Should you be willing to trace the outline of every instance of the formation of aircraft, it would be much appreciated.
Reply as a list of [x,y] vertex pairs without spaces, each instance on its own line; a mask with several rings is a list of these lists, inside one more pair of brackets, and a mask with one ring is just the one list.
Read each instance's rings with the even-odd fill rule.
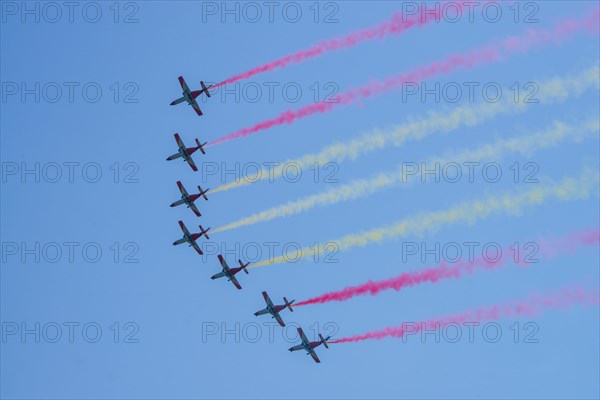
[[203,93],[204,93],[210,98],[211,96],[209,90],[212,86],[207,87],[202,80],[200,83],[202,88],[201,90],[191,91],[190,90],[183,77],[179,75],[178,79],[180,84],[183,91],[181,97],[175,100],[170,103],[171,106],[179,104],[185,101],[195,110],[198,116],[202,116],[203,114],[196,100],[197,97]]
[[[201,117],[203,114],[196,100],[203,92],[207,97],[211,97],[209,90],[212,86],[207,86],[200,80],[201,90],[191,91],[182,76],[178,77],[183,92],[181,97],[173,101],[171,105],[187,102]],[[281,317],[280,313],[287,308],[290,312],[294,312],[292,305],[296,300],[288,301],[287,297],[283,297],[283,304],[275,305],[271,300],[266,291],[262,291],[262,295],[266,304],[265,308],[253,313],[257,316],[268,314],[278,322],[281,327],[286,327],[285,323]],[[200,149],[201,154],[206,154],[204,147],[207,143],[202,143],[197,139],[195,139],[196,146],[187,148],[177,132],[174,136],[178,148],[178,152],[168,157],[168,161],[181,158],[188,163],[193,171],[199,171],[191,155]],[[192,210],[197,217],[202,216],[195,202],[201,197],[208,201],[207,193],[209,189],[204,190],[198,185],[198,192],[190,195],[180,180],[176,182],[181,195],[180,199],[172,203],[170,207],[184,205]],[[227,278],[238,289],[243,289],[235,276],[243,270],[247,275],[249,262],[245,263],[238,259],[239,267],[230,268],[222,255],[217,255],[222,271],[212,276],[211,279]],[[211,228],[205,229],[199,224],[200,232],[191,234],[182,220],[178,222],[184,237],[173,242],[174,246],[186,243],[200,255],[204,255],[197,241],[203,236],[207,239],[210,239],[207,233]],[[301,343],[290,348],[289,352],[305,350],[317,363],[321,363],[314,349],[322,344],[328,349],[327,342],[331,337],[324,338],[319,333],[319,341],[311,342],[307,339],[302,329],[298,327]]]
[[178,245],[185,243],[188,243],[190,247],[193,247],[199,255],[204,254],[197,243],[197,241],[201,236],[205,236],[209,240],[207,233],[211,228],[205,229],[199,224],[200,232],[198,233],[191,234],[182,221],[178,221],[178,222],[183,233],[183,237],[177,241],[173,242],[173,246]]
[[197,217],[201,217],[201,214],[197,207],[196,208],[195,202],[199,197],[203,197],[207,202],[208,200],[206,194],[210,189],[203,190],[198,184],[199,193],[190,195],[182,184],[181,181],[177,181],[177,185],[181,193],[181,199],[174,202],[169,207],[175,207],[184,204],[194,212]]
[[301,344],[289,348],[290,352],[296,351],[303,350],[307,351],[307,356],[309,353],[316,363],[321,363],[314,349],[320,345],[323,344],[325,348],[328,348],[327,342],[331,337],[323,338],[323,336],[319,333],[319,341],[311,342],[307,339],[302,329],[303,328],[298,328],[298,332],[300,336],[301,340]]
[[247,275],[249,271],[245,268],[249,265],[249,262],[245,264],[240,260],[238,260],[240,267],[230,268],[225,260],[222,255],[218,255],[218,259],[221,265],[222,272],[216,274],[211,277],[212,280],[220,278],[225,277],[232,282],[234,286],[238,289],[243,289],[235,277],[236,274],[243,270]]
[[167,160],[168,161],[174,160],[178,158],[181,158],[189,164],[193,171],[199,171],[193,160],[191,155],[199,149],[203,154],[207,154],[206,153],[203,147],[206,143],[201,144],[198,139],[194,139],[197,145],[196,147],[186,147],[177,132],[173,135],[178,146],[178,152],[168,157]]
[[278,322],[281,327],[285,327],[285,324],[280,316],[279,312],[287,308],[293,313],[292,304],[296,300],[288,301],[286,297],[283,297],[284,303],[283,305],[274,305],[268,295],[266,291],[263,291],[262,294],[267,306],[267,307],[254,313],[255,317],[256,316],[267,314],[270,314]]

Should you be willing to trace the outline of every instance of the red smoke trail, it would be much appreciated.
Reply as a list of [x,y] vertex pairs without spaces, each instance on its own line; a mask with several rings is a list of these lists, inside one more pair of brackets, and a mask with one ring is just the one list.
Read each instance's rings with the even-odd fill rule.
[[[370,281],[360,285],[348,287],[338,291],[331,292],[296,303],[296,307],[313,304],[321,304],[334,301],[345,301],[357,296],[368,295],[375,296],[381,292],[392,289],[397,291],[425,283],[435,283],[444,279],[461,278],[464,273],[472,274],[479,268],[490,270],[503,267],[507,261],[514,261],[520,265],[527,265],[526,261],[522,260],[514,251],[507,252],[506,248],[497,259],[492,260],[488,257],[479,257],[471,261],[463,261],[450,265],[444,262],[438,266],[423,270],[407,272],[393,278],[374,282]],[[540,252],[547,258],[552,258],[561,254],[575,252],[580,246],[600,246],[600,231],[591,229],[574,233],[565,238],[539,241]]]
[[275,118],[260,122],[250,127],[242,129],[210,142],[207,146],[211,146],[243,137],[283,124],[290,124],[299,119],[318,113],[325,113],[341,105],[346,105],[359,99],[372,97],[393,89],[401,88],[403,83],[422,81],[443,74],[447,74],[459,68],[468,69],[480,65],[500,60],[502,56],[517,52],[525,52],[534,47],[550,42],[559,43],[578,31],[586,29],[590,31],[596,29],[600,18],[600,8],[594,11],[590,16],[580,20],[568,20],[560,23],[551,31],[530,29],[523,35],[511,37],[503,41],[464,53],[458,53],[424,66],[418,67],[408,73],[404,73],[388,78],[384,81],[375,81],[365,86],[349,90],[338,95],[328,103],[321,102],[305,106],[295,110],[286,111]]
[[551,258],[561,254],[573,253],[582,245],[598,245],[600,241],[600,231],[591,229],[574,233],[562,240],[552,239],[542,239],[538,240],[539,249],[541,254],[549,258]]
[[294,111],[286,111],[275,118],[258,123],[248,128],[245,128],[210,142],[207,146],[211,146],[242,137],[286,123],[290,124],[299,119],[318,113],[324,113],[330,111],[338,106],[348,104],[359,98],[368,98],[398,87],[402,84],[408,82],[416,82],[442,74],[450,72],[460,67],[469,68],[481,64],[497,60],[500,55],[496,49],[487,47],[467,53],[453,55],[447,58],[416,69],[408,73],[388,78],[384,82],[376,81],[362,87],[349,90],[334,97],[327,103],[321,102],[308,105]]
[[[284,68],[291,64],[297,64],[312,58],[314,58],[329,52],[337,51],[346,48],[353,47],[365,41],[383,39],[387,36],[392,35],[396,36],[412,28],[429,24],[432,21],[440,21],[442,8],[437,6],[435,10],[429,10],[421,8],[417,11],[418,15],[409,18],[408,16],[401,13],[396,13],[387,21],[381,24],[351,33],[345,36],[323,41],[307,49],[302,50],[279,59],[259,66],[240,74],[234,76],[220,83],[215,85],[215,88],[224,85],[233,83],[241,80],[246,79],[258,74],[276,69]],[[456,6],[457,13],[463,12],[462,11],[464,1],[451,3]]]
[[598,291],[586,291],[579,287],[563,288],[557,293],[546,295],[536,295],[527,300],[495,305],[488,307],[483,307],[450,316],[412,323],[406,323],[400,326],[386,328],[381,330],[334,340],[330,344],[356,342],[372,339],[379,340],[388,337],[400,338],[407,334],[413,334],[425,330],[439,329],[450,324],[471,323],[498,320],[504,318],[511,318],[536,315],[545,309],[564,309],[577,304],[587,306],[600,304],[600,299]]

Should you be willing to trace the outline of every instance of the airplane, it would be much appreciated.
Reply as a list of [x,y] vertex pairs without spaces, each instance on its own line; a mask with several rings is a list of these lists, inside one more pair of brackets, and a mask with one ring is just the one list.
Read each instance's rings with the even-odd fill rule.
[[235,277],[236,274],[242,270],[247,274],[249,273],[246,268],[250,263],[243,264],[241,260],[238,260],[240,267],[230,268],[224,259],[222,255],[218,255],[218,258],[221,264],[223,271],[219,273],[212,276],[211,278],[212,280],[220,278],[225,277],[235,285],[237,289],[242,289],[239,283]]
[[175,207],[184,204],[186,204],[188,208],[192,209],[196,216],[200,217],[201,215],[194,202],[201,196],[206,200],[208,200],[206,194],[210,189],[203,190],[199,185],[198,187],[199,193],[190,195],[188,193],[180,181],[177,181],[177,185],[181,193],[181,199],[174,202],[169,207]]
[[194,147],[187,148],[182,141],[178,133],[174,133],[174,137],[178,146],[179,151],[175,154],[172,155],[167,158],[167,161],[173,160],[181,157],[185,161],[189,164],[193,171],[197,171],[198,169],[193,160],[191,156],[195,151],[200,150],[202,154],[206,154],[203,146],[207,144],[207,142],[201,144],[198,139],[194,139],[197,145],[198,146]]
[[198,245],[196,241],[199,238],[204,235],[209,240],[207,233],[211,228],[205,229],[199,224],[200,232],[198,233],[191,234],[186,227],[182,221],[178,221],[179,224],[183,233],[183,237],[172,244],[177,245],[187,243],[197,251],[199,255],[203,255],[203,253]]
[[313,350],[317,347],[322,344],[328,349],[327,340],[331,339],[331,335],[324,339],[320,333],[319,335],[319,341],[313,342],[309,342],[302,330],[302,328],[298,328],[298,330],[302,343],[298,345],[294,346],[289,349],[290,352],[301,350],[307,351],[307,355],[310,354],[316,363],[320,363],[320,361],[316,354],[317,353]]
[[199,117],[203,115],[203,114],[196,100],[196,99],[200,94],[204,93],[210,98],[211,96],[208,90],[214,85],[207,87],[202,80],[200,83],[203,90],[191,91],[190,90],[183,77],[179,75],[178,79],[180,84],[183,91],[183,96],[171,102],[170,105],[176,105],[185,101],[195,110]]
[[280,326],[285,327],[285,324],[281,318],[279,312],[287,308],[293,312],[291,305],[293,304],[295,300],[289,302],[285,296],[283,299],[285,304],[274,306],[266,291],[263,291],[262,294],[268,307],[254,313],[255,316],[263,315],[268,313],[271,314],[272,318],[275,318],[280,325]]

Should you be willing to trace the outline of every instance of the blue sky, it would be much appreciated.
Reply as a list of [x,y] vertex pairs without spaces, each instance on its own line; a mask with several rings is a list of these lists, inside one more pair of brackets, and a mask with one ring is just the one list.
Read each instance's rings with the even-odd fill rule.
[[[322,362],[319,366],[301,352],[290,354],[286,349],[297,343],[294,326],[302,326],[312,339],[316,329],[342,337],[513,299],[573,284],[599,289],[598,247],[522,269],[512,267],[457,280],[338,303],[303,307],[282,315],[290,327],[286,341],[279,327],[269,328],[270,319],[251,315],[264,306],[260,292],[265,289],[278,304],[283,296],[299,300],[372,279],[382,279],[435,264],[433,258],[401,260],[402,243],[496,242],[506,246],[599,226],[598,197],[573,202],[548,201],[517,216],[494,215],[475,225],[455,224],[423,237],[407,237],[337,253],[333,263],[303,261],[254,269],[238,277],[244,290],[238,291],[227,281],[208,279],[219,270],[216,254],[223,251],[230,263],[272,243],[307,246],[385,225],[421,212],[445,209],[463,201],[508,191],[518,193],[536,185],[504,179],[495,184],[484,181],[397,186],[362,199],[213,235],[204,258],[187,247],[170,245],[182,235],[176,221],[183,220],[192,230],[199,225],[216,227],[282,203],[336,186],[314,177],[314,170],[304,170],[300,182],[265,182],[215,194],[199,204],[203,216],[197,219],[188,209],[167,207],[179,197],[175,182],[180,179],[191,192],[196,185],[213,188],[233,178],[195,173],[181,161],[164,161],[176,149],[172,134],[178,131],[186,143],[210,140],[313,101],[316,86],[320,97],[396,73],[533,28],[549,27],[562,18],[589,14],[593,2],[522,2],[517,23],[511,3],[503,4],[499,23],[486,22],[476,7],[475,20],[436,24],[381,41],[371,42],[253,78],[231,89],[241,97],[216,95],[200,103],[205,115],[199,119],[188,105],[168,106],[181,93],[176,76],[183,75],[194,90],[201,79],[213,83],[322,40],[383,21],[403,7],[399,1],[320,3],[316,23],[314,2],[295,3],[303,14],[295,24],[277,8],[271,23],[263,6],[260,20],[221,18],[222,2],[173,1],[119,2],[117,18],[113,2],[80,3],[70,23],[66,8],[53,24],[54,10],[40,6],[40,22],[31,13],[22,21],[23,2],[2,2],[1,47],[2,102],[1,135],[2,182],[1,201],[2,268],[1,273],[1,396],[9,398],[599,398],[599,308],[576,308],[519,320],[520,337],[515,344],[513,320],[501,320],[502,338],[491,344],[477,330],[474,342],[436,343],[431,336],[334,345],[317,349]],[[457,104],[403,98],[394,90],[376,98],[215,147],[195,159],[222,172],[253,163],[283,162],[376,128],[387,128],[431,111],[450,110]],[[556,119],[568,124],[598,117],[598,91],[594,88],[563,104],[533,106],[525,113],[498,117],[482,125],[381,150],[335,166],[337,185],[392,169],[403,162],[413,162],[548,128]],[[567,42],[512,56],[501,62],[443,76],[439,83],[496,82],[503,87],[575,74],[598,63],[598,36],[580,35]],[[599,168],[598,140],[588,139],[523,156],[513,154],[498,161],[506,177],[512,164],[537,163],[540,181],[579,175],[583,167]],[[537,343],[524,343],[527,322],[535,323]],[[302,88],[297,103],[285,98],[282,87]],[[21,338],[21,328],[33,329],[40,323],[39,344],[32,333]],[[58,324],[63,336],[54,343],[48,339]],[[102,11],[98,23],[88,21],[97,7]],[[22,170],[39,168],[39,180],[34,173],[20,177]],[[96,326],[103,330],[96,343],[91,343]],[[263,90],[257,101],[251,101],[256,86]],[[103,95],[94,103],[91,99],[99,86]],[[538,23],[522,22],[532,12]],[[23,85],[35,92],[21,97]],[[52,182],[58,164],[62,176]],[[68,323],[75,329],[71,344]],[[275,87],[272,102],[266,91]],[[252,344],[257,328],[262,336]],[[70,102],[68,84],[75,88]],[[69,164],[75,173],[69,182]]]

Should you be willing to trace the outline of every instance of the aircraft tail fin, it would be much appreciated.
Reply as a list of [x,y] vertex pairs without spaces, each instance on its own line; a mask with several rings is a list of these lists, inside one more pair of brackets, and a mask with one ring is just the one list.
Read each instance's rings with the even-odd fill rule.
[[208,201],[208,198],[206,194],[210,189],[203,190],[201,187],[201,186],[198,185],[198,189],[200,194],[204,199]]
[[204,147],[208,142],[202,143],[196,138],[195,140],[197,147],[202,153],[202,154],[206,154]]
[[295,300],[289,301],[288,301],[286,297],[282,298],[284,299],[285,305],[291,312],[293,312],[292,305],[293,304]]
[[239,264],[240,264],[240,268],[247,274],[249,274],[248,270],[245,268],[250,264],[249,262],[245,264],[240,260],[238,260]]
[[[208,87],[207,87],[203,81],[200,81],[200,82],[202,89],[203,92],[206,93],[207,97],[209,97],[210,98],[211,96],[208,89],[210,88]],[[212,88],[212,85],[211,86]]]
[[325,339],[320,333],[319,336],[321,342],[324,346],[325,348],[329,348],[327,342],[327,340],[331,337],[329,336]]
[[203,235],[207,238],[205,239],[210,239],[208,235],[207,236],[207,232],[211,229],[210,227],[205,230],[204,229],[201,225],[199,225],[200,231],[200,235]]

